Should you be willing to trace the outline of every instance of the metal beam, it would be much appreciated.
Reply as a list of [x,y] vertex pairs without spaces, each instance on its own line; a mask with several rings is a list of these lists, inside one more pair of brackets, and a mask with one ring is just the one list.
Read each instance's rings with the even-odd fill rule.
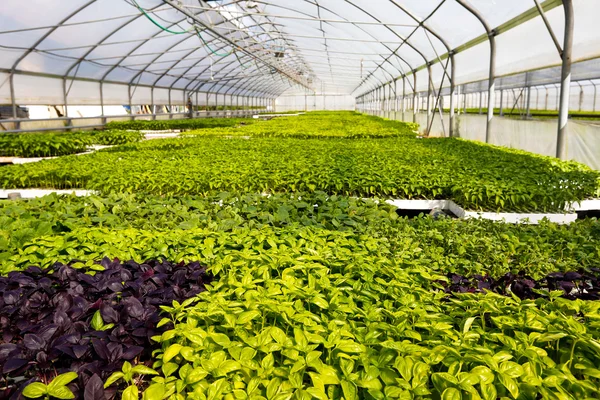
[[573,0],[563,0],[563,5],[565,17],[565,31],[562,56],[561,83],[560,97],[559,120],[557,139],[557,149],[556,154],[557,158],[564,159],[567,157],[566,139],[569,111],[570,90],[571,80],[572,55],[573,43],[574,19]]

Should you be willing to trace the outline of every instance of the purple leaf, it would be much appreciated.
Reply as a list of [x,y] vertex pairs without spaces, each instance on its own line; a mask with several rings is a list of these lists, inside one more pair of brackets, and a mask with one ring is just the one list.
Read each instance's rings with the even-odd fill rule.
[[129,298],[123,301],[124,307],[125,307],[125,311],[132,317],[137,319],[141,319],[143,317],[144,313],[144,308],[142,304],[136,298],[132,297]]
[[19,358],[13,358],[15,359],[10,359],[4,364],[3,371],[5,374],[19,369],[24,366],[28,363],[28,360]]
[[111,306],[105,302],[104,301],[100,307],[100,312],[103,320],[105,324],[112,323],[117,323],[119,320],[119,315],[115,309]]
[[102,379],[95,373],[88,381],[85,387],[84,394],[84,400],[106,400],[106,398]]
[[128,346],[127,350],[123,352],[122,357],[125,360],[131,360],[139,355],[144,349],[143,347],[137,346]]
[[37,335],[33,334],[27,334],[24,336],[23,343],[27,349],[35,351],[45,348],[46,343],[45,340],[41,337]]
[[109,350],[104,342],[98,339],[94,339],[93,338],[92,343],[94,350],[99,357],[103,360],[108,361],[110,356]]

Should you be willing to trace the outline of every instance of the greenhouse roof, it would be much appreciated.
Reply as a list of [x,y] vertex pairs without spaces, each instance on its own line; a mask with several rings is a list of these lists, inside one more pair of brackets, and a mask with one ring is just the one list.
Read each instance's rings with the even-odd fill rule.
[[[417,90],[426,90],[429,82],[438,86],[449,86],[449,55],[454,55],[455,85],[485,80],[489,77],[490,54],[489,36],[496,38],[496,76],[503,76],[561,65],[560,44],[564,35],[565,18],[561,0],[278,0],[253,1],[239,0],[206,1],[196,0],[29,0],[25,12],[22,1],[3,0],[0,9],[0,103],[58,104],[61,96],[68,95],[87,103],[121,104],[139,92],[156,88],[155,98],[170,96],[173,89],[182,93],[178,100],[195,91],[274,98],[293,87],[308,92],[333,92],[358,96],[374,88],[412,74],[417,75]],[[600,37],[597,33],[597,0],[573,0],[575,19],[573,61],[589,60],[600,56]]]

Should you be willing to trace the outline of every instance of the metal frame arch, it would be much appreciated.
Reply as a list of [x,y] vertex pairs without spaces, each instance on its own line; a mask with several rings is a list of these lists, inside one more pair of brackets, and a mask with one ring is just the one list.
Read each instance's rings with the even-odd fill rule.
[[49,31],[44,34],[27,50],[14,62],[10,70],[9,81],[11,96],[13,118],[17,119],[17,110],[15,94],[14,87],[14,73],[19,64],[29,55],[36,50],[38,46],[42,43],[53,33],[58,29],[66,22],[97,1],[98,0],[91,0],[86,3],[68,15],[59,22],[59,24],[52,27]]
[[[455,55],[451,48],[444,38],[426,24],[426,20],[422,20],[413,14],[402,5],[398,4],[396,0],[390,0],[392,4],[393,4],[400,9],[411,18],[427,31],[429,32],[439,40],[446,49],[446,50],[449,55],[451,64],[450,83],[450,119],[449,136],[453,137],[455,121],[454,103],[455,89],[455,78],[456,70]],[[445,67],[443,72],[447,74]],[[446,1],[442,1],[442,5]],[[436,56],[439,58],[436,51]]]
[[[134,17],[129,19],[100,40],[87,51],[74,63],[68,68],[64,75],[66,80],[69,76],[70,72],[78,65],[82,63],[88,55],[92,53],[95,50],[102,44],[111,37],[130,24],[134,22],[144,15],[141,13]],[[160,5],[157,5],[151,9],[157,9]],[[100,81],[104,81],[105,77],[104,75]],[[149,40],[147,39],[142,43],[145,43]],[[152,35],[151,38],[156,36]]]
[[[262,0],[256,0],[255,3],[263,4],[275,8],[279,8],[299,14],[312,18],[316,18],[314,16],[305,12],[284,6],[267,2]],[[353,23],[346,18],[333,11],[326,7],[319,5],[319,7],[335,15],[341,19],[349,23],[369,36],[375,40],[377,40],[377,38],[369,32],[363,29],[359,26]],[[397,71],[402,74],[404,72],[398,69],[394,64],[385,59],[384,55],[379,54],[378,56],[382,58],[393,68]],[[412,66],[408,62],[398,55],[395,55],[400,59],[412,69]],[[224,5],[237,4],[243,0],[236,0],[233,2],[228,3]],[[388,50],[393,53],[392,49],[384,43],[380,43]],[[308,0],[301,0],[304,2],[310,4],[315,5],[315,3]],[[332,23],[326,22],[327,25],[333,26]],[[392,74],[389,75],[393,76]]]
[[[413,45],[408,41],[413,34],[417,31],[418,27],[414,29],[412,33],[409,36],[405,38],[386,25],[382,25],[391,32],[403,42],[396,48],[388,58],[389,59],[393,54],[400,58],[397,53],[400,48],[405,44],[407,45],[421,56],[427,64],[427,59],[423,53],[419,49]],[[355,4],[349,0],[343,0],[347,3],[353,6],[376,21],[380,23],[382,22],[370,13]],[[369,75],[371,75],[380,68],[383,70],[386,70],[382,66],[383,63],[380,63],[375,70],[370,72],[365,79],[369,79]],[[441,4],[437,7],[431,15],[433,15],[446,0],[443,0]],[[410,64],[405,62],[410,68]],[[404,71],[399,71],[403,74],[404,74]],[[357,88],[363,84],[361,83]],[[355,89],[353,92],[357,90]],[[391,78],[394,79],[394,77]]]
[[491,127],[494,114],[494,104],[496,60],[496,41],[495,39],[496,33],[489,25],[483,16],[472,6],[464,0],[456,0],[456,2],[478,19],[484,28],[488,36],[490,48],[490,59],[488,89],[488,107],[486,129],[486,143],[490,143],[491,135]]
[[[253,91],[254,89],[258,84],[262,84],[265,83],[264,79],[262,80],[256,80],[252,85],[248,86],[242,86],[240,89],[246,88],[246,90],[250,90],[251,87]],[[194,89],[191,92],[200,91],[202,86],[207,83],[202,83]],[[221,82],[214,82],[210,88],[209,87],[208,92],[210,92],[214,87],[220,83]],[[282,84],[283,83],[273,82],[271,86],[269,86],[269,91],[272,86],[272,85],[277,84],[276,88],[279,88]],[[249,78],[243,77],[245,78],[234,78],[231,80],[236,80],[239,84],[239,81]],[[267,90],[263,92],[259,92],[257,93],[270,94]],[[276,91],[271,94],[275,95]]]
[[[195,35],[192,35],[180,41],[161,53],[145,66],[138,74],[142,74],[157,60],[164,55],[169,53],[169,51],[188,40],[195,37]],[[171,68],[186,60],[190,55],[201,49],[206,47],[205,45],[201,45],[189,52],[179,60],[175,61]],[[190,69],[201,63],[203,61],[210,57],[209,51],[206,56],[199,59]],[[135,51],[145,44],[147,43],[145,42],[139,46],[135,49],[130,52],[121,62],[131,55]],[[212,44],[221,40],[213,37],[210,41],[206,42],[209,44]],[[226,23],[231,22],[228,20],[219,23],[214,26],[216,27]],[[130,80],[130,84],[136,79],[138,75],[137,74]],[[252,28],[260,25],[256,24],[248,26],[248,28]],[[218,49],[220,50],[231,45],[226,45]],[[154,84],[156,84],[164,76],[161,76],[160,79],[156,80]],[[269,39],[267,42],[274,40],[275,39]],[[249,57],[245,54],[243,54],[244,57]],[[182,76],[186,74],[184,73]]]

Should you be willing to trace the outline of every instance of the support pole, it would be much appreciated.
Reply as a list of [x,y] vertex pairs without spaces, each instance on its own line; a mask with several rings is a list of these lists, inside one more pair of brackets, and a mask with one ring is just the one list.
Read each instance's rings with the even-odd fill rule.
[[171,99],[171,90],[169,87],[168,94],[169,112],[169,119],[172,119],[173,117],[173,111]]
[[559,121],[557,140],[557,150],[556,154],[558,158],[564,159],[567,155],[566,142],[566,138],[568,121],[570,92],[573,39],[574,21],[573,4],[573,0],[563,0],[563,4],[565,16],[565,33],[562,57],[561,86],[560,98]]
[[418,104],[417,83],[417,76],[416,71],[413,71],[414,84],[413,91],[414,91],[413,96],[413,123],[417,123],[417,110]]
[[397,86],[398,81],[396,80],[394,80],[394,112],[395,114],[394,119],[397,119],[397,112],[399,111],[399,107],[398,90]]
[[69,119],[68,106],[68,102],[67,81],[67,77],[63,78],[63,93],[64,111],[65,115],[64,116],[68,119],[66,120],[67,126],[71,126],[73,122]]
[[103,82],[100,82],[99,85],[100,96],[101,114],[102,119],[101,117],[102,124],[106,124],[107,121],[106,120],[104,107],[103,88]]
[[501,89],[500,92],[500,105],[499,103],[500,109],[500,117],[503,117],[504,115],[503,107],[504,101],[504,90]]
[[590,81],[592,84],[594,88],[593,108],[593,112],[596,112],[597,98],[597,85],[592,81]]
[[402,103],[402,119],[404,122],[404,114],[406,110],[406,78],[404,74],[402,78],[403,82]]
[[427,129],[425,133],[427,136],[430,134],[429,130],[430,124],[431,126],[432,109],[431,105],[432,89],[432,76],[431,65],[429,62],[427,66],[428,78],[428,83],[427,98],[426,102],[427,114]]
[[[450,53],[451,71],[450,94],[450,101],[449,132],[449,137],[454,137],[455,121],[455,90],[456,92],[455,77],[456,72],[455,65],[455,60],[454,53],[452,52]],[[443,118],[443,116],[440,117]]]
[[530,120],[531,116],[531,86],[529,82],[529,73],[526,73],[527,96],[526,99],[526,109],[525,118]]

